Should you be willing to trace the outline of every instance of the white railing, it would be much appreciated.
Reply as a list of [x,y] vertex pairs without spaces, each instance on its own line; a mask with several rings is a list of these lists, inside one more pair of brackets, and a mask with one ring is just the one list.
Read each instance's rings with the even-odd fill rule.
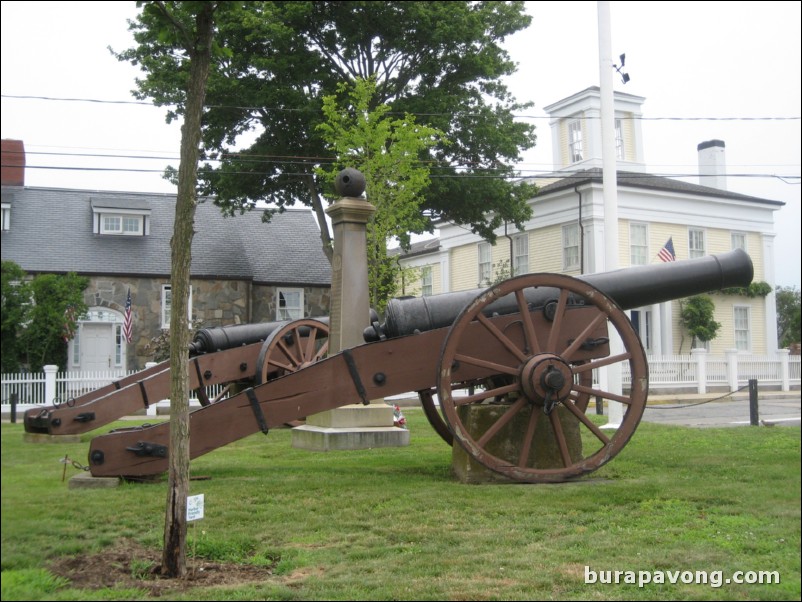
[[[733,350],[724,356],[711,356],[704,350],[695,350],[689,355],[663,356],[648,356],[651,390],[692,390],[699,393],[706,393],[708,387],[735,391],[748,384],[749,379],[757,379],[760,387],[770,387],[789,392],[792,386],[800,386],[800,355],[790,355],[786,349],[769,356],[761,356],[741,354]],[[64,403],[88,392],[109,384],[135,372],[73,372],[59,373],[56,366],[46,366],[44,373],[2,374],[2,408],[7,412],[13,396],[21,412],[32,407]],[[206,388],[208,399],[215,399],[223,390],[222,384]],[[623,371],[623,383],[626,388],[630,383],[630,376],[626,364]],[[192,405],[199,405],[198,400],[191,400]]]
[[[32,407],[52,406],[70,402],[80,396],[136,373],[138,371],[58,372],[57,366],[45,366],[43,373],[2,374],[2,411],[9,411],[13,398],[16,402],[18,411],[22,412]],[[214,401],[224,390],[224,385],[213,385],[204,389],[209,399]],[[148,415],[155,414],[155,407],[167,405],[164,400],[158,400],[148,411]],[[200,402],[194,398],[189,400],[192,406],[199,406]]]
[[[739,353],[735,350],[727,351],[724,356],[709,355],[704,349],[696,349],[689,355],[663,356],[648,356],[650,390],[672,389],[693,390],[699,393],[706,393],[708,387],[735,391],[747,385],[749,380],[756,379],[761,387],[770,387],[789,392],[792,386],[800,386],[800,355],[791,356],[788,350],[779,350],[774,355],[762,356]],[[625,386],[631,384],[628,366],[624,366],[623,382]]]

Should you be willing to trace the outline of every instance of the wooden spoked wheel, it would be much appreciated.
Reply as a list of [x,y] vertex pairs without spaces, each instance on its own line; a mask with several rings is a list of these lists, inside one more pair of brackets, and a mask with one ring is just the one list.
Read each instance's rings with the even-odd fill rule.
[[285,325],[273,331],[264,342],[260,351],[257,361],[256,383],[261,384],[280,376],[297,371],[318,361],[326,356],[328,348],[329,327],[321,321],[309,318],[304,318],[289,322]]
[[[648,367],[642,345],[627,316],[608,296],[581,280],[557,274],[531,274],[510,279],[482,293],[459,314],[445,340],[439,366],[437,388],[441,409],[455,440],[479,463],[518,482],[556,482],[591,473],[612,459],[629,441],[643,414],[648,392]],[[602,429],[584,413],[592,396],[624,404],[621,422]],[[496,374],[486,389],[468,396],[454,395],[467,377],[476,378],[477,372]],[[602,382],[617,383],[627,367],[631,384],[623,393],[616,384],[593,388],[593,370],[599,370]],[[493,309],[505,304],[510,309],[499,316]]]

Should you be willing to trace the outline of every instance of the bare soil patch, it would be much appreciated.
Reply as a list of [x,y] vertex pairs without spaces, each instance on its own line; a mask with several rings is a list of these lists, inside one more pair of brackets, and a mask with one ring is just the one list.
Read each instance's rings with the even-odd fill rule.
[[214,562],[195,558],[187,558],[188,575],[180,580],[161,576],[161,550],[146,548],[130,539],[121,541],[97,554],[57,559],[49,567],[52,573],[69,580],[74,588],[95,590],[105,588],[136,588],[144,590],[151,596],[163,596],[171,592],[199,588],[227,586],[231,587],[267,581],[273,578],[273,567]]

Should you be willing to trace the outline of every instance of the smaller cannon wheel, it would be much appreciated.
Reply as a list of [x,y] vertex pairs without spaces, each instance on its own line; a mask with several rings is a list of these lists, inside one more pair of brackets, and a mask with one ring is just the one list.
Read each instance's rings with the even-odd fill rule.
[[311,318],[304,318],[289,322],[271,333],[264,342],[260,351],[257,362],[256,384],[261,384],[283,375],[295,372],[318,361],[326,356],[328,349],[328,341],[329,329],[325,323]]
[[[441,355],[437,383],[437,393],[445,419],[458,444],[480,464],[511,479],[524,482],[558,482],[592,472],[611,460],[628,443],[644,412],[648,389],[648,368],[641,342],[626,314],[610,298],[584,281],[558,274],[530,274],[510,279],[483,292],[458,315],[446,338]],[[592,395],[624,404],[624,414],[620,424],[601,429],[585,413]],[[467,369],[489,371],[497,375],[484,390],[468,396],[454,395],[455,389],[464,388],[460,373]],[[617,392],[615,386],[593,387],[593,370],[612,368],[610,383],[628,367],[631,381],[629,392]],[[514,301],[519,313],[500,317],[485,308],[507,296]],[[527,290],[544,287],[554,298],[540,307],[531,307],[527,300]],[[481,419],[486,421],[480,430],[468,421],[473,405],[491,406]],[[543,460],[547,454],[553,454],[550,461]]]

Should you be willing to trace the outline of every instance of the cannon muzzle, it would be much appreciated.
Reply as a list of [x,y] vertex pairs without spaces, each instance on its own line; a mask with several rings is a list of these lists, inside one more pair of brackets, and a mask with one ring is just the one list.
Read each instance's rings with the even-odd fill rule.
[[[737,249],[726,253],[694,259],[625,268],[607,272],[583,275],[578,278],[603,292],[625,310],[673,300],[726,288],[748,286],[753,278],[753,267],[751,259],[745,251]],[[365,341],[374,341],[384,337],[391,338],[450,326],[464,308],[485,289],[477,289],[424,297],[392,299],[387,305],[385,322],[381,327],[374,326],[364,331]],[[546,286],[525,291],[527,303],[532,307],[541,307],[558,296],[559,292]],[[487,307],[486,313],[503,315],[519,311],[516,299],[502,298]]]

